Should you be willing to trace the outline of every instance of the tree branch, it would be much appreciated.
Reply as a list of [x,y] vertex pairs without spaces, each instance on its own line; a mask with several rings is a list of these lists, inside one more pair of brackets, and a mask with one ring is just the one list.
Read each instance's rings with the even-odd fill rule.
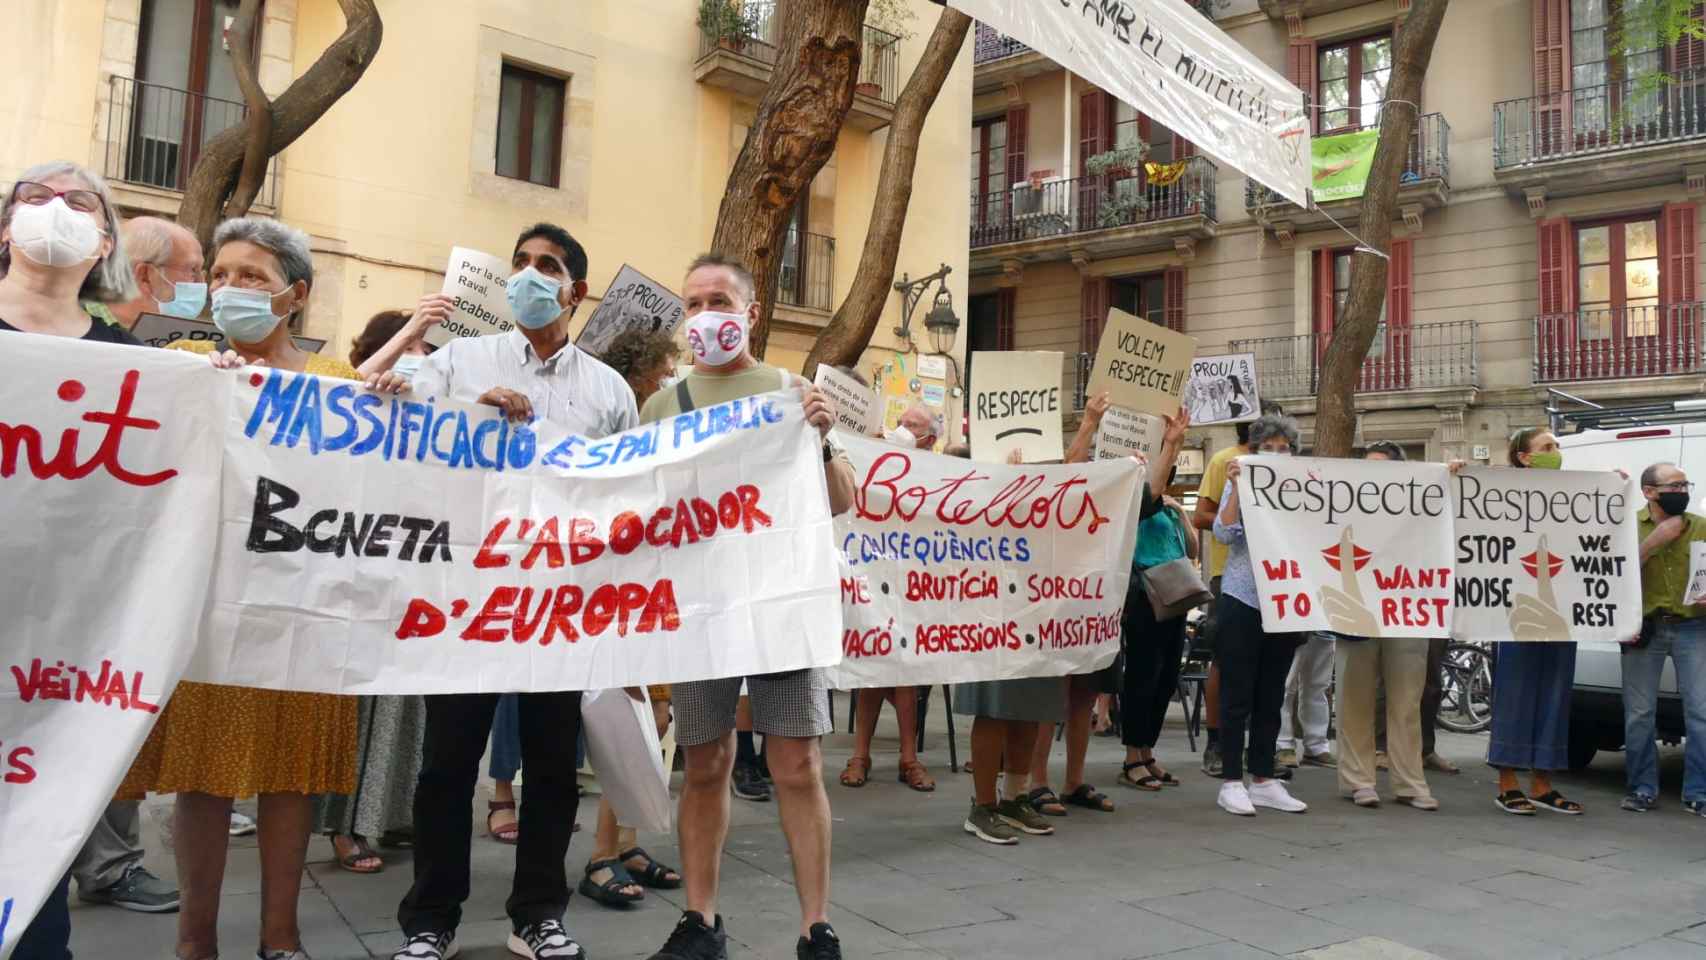
[[243,0],[229,32],[229,54],[237,81],[246,103],[245,132],[245,149],[236,188],[224,207],[222,220],[247,215],[263,184],[270,155],[267,151],[272,125],[271,102],[260,85],[253,60],[261,0]]

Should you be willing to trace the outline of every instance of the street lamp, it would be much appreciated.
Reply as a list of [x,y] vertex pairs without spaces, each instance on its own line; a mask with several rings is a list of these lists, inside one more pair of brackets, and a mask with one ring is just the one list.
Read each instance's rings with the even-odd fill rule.
[[952,348],[959,324],[958,318],[953,314],[951,296],[944,283],[952,268],[944,263],[937,272],[914,280],[905,275],[893,284],[894,289],[903,294],[903,320],[901,326],[895,328],[895,334],[903,341],[912,342],[911,317],[932,283],[939,284],[932,306],[924,321],[926,329],[930,332],[935,353],[948,353]]
[[933,307],[925,317],[923,323],[930,336],[934,353],[941,354],[949,354],[954,347],[960,322],[953,310],[951,292],[947,290],[944,283],[935,295]]

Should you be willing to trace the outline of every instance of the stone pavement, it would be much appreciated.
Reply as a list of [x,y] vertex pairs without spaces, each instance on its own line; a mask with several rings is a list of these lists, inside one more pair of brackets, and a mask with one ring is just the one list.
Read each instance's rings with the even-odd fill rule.
[[[934,795],[918,795],[896,782],[892,714],[877,744],[873,782],[858,791],[834,783],[852,743],[844,733],[826,739],[826,773],[835,819],[832,916],[849,958],[1003,960],[1007,958],[1242,960],[1280,956],[1315,960],[1588,958],[1706,960],[1706,819],[1686,817],[1678,804],[1682,755],[1664,750],[1665,805],[1646,816],[1621,812],[1621,754],[1601,754],[1589,772],[1559,780],[1562,788],[1589,808],[1584,817],[1502,815],[1494,808],[1492,772],[1480,763],[1485,739],[1441,734],[1441,750],[1465,767],[1465,774],[1431,781],[1445,809],[1432,815],[1392,804],[1366,812],[1338,799],[1332,770],[1299,770],[1293,792],[1313,805],[1308,814],[1233,818],[1214,806],[1216,784],[1200,774],[1175,718],[1160,753],[1185,784],[1156,795],[1114,787],[1121,752],[1116,740],[1093,739],[1089,776],[1120,804],[1111,816],[1075,809],[1054,835],[1003,848],[984,844],[961,832],[971,777],[950,773],[940,707],[935,708],[925,759],[940,784]],[[736,802],[721,894],[733,958],[791,958],[798,910],[774,805]],[[326,840],[315,837],[300,899],[305,947],[316,960],[390,956],[400,940],[393,919],[410,874],[407,853],[390,851],[386,873],[368,878],[336,869]],[[664,891],[626,914],[574,898],[566,922],[596,960],[647,957],[677,920],[682,891]],[[76,904],[73,948],[78,958],[171,957],[175,919]],[[462,957],[502,959],[511,850],[479,836],[475,842],[473,889],[461,931]],[[259,896],[258,859],[251,838],[233,842],[220,915],[225,957],[253,957]],[[149,817],[150,868],[170,878],[173,864]],[[665,862],[679,863],[670,837],[641,838]],[[583,830],[570,851],[573,884],[591,841]],[[596,804],[587,802],[579,815],[590,831]],[[961,760],[968,753],[963,722],[959,724]]]

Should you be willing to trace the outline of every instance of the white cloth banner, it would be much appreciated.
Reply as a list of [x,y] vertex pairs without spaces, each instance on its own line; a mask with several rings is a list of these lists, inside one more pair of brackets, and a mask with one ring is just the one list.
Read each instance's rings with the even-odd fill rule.
[[218,498],[221,397],[206,359],[173,351],[145,350],[23,334],[6,334],[0,393],[0,548],[7,574],[0,582],[5,678],[0,684],[0,874],[0,958],[8,955],[78,851],[166,702],[191,653],[213,560],[213,527],[208,506]]
[[834,688],[927,684],[1073,674],[1107,666],[1120,650],[1121,619],[1134,549],[1143,469],[1135,460],[1044,466],[1014,466],[977,462],[898,447],[880,441],[841,435],[856,472],[856,508],[836,521],[842,555],[843,661],[829,676]]
[[1436,637],[1449,633],[1452,607],[1453,554],[1449,473],[1444,465],[1274,456],[1245,456],[1238,481],[1238,502],[1249,545],[1265,631],[1273,633],[1325,630],[1361,637]]
[[1636,636],[1640,627],[1642,600],[1636,508],[1632,508],[1631,482],[1616,473],[1498,468],[1463,468],[1452,482],[1457,561],[1455,638],[1475,640],[1614,642]]
[[1307,207],[1311,175],[1309,127],[1302,91],[1180,0],[1100,0],[1080,3],[1057,0],[948,0],[950,5],[1039,52],[1066,69],[1087,79],[1302,207]]

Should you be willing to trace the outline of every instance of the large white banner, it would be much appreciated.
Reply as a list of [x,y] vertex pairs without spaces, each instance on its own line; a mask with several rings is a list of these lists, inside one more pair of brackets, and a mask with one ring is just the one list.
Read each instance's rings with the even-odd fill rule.
[[1497,468],[1464,468],[1452,482],[1457,560],[1456,607],[1453,635],[1462,639],[1512,639],[1520,641],[1617,642],[1639,633],[1642,605],[1637,522],[1630,481],[1615,473]]
[[831,674],[837,688],[926,684],[1074,674],[1106,666],[1120,650],[1121,620],[1135,543],[1142,466],[1130,459],[1084,464],[1017,466],[969,461],[895,446],[877,440],[841,435],[856,470],[856,506],[836,522],[844,569],[840,585],[844,616],[841,665]]
[[1094,0],[1085,3],[1060,0],[948,0],[950,5],[1039,52],[1071,72],[1084,77],[1302,207],[1307,206],[1311,174],[1309,127],[1302,91],[1180,0]]

